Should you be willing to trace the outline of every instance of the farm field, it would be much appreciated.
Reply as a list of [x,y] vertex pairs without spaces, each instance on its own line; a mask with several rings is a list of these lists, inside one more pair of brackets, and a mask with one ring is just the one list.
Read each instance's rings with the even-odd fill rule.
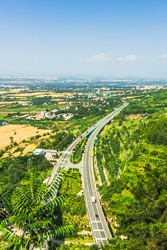
[[51,130],[39,129],[38,129],[35,127],[27,125],[22,125],[8,124],[10,125],[1,126],[0,129],[0,149],[6,148],[5,147],[10,145],[11,143],[10,137],[13,137],[13,140],[17,142],[19,144],[22,140],[26,140],[33,136],[37,135],[38,134],[40,135],[47,132],[51,132]]
[[[8,91],[0,91],[0,94],[6,94],[8,96],[13,97],[11,96],[19,98],[20,97],[27,97],[31,96],[42,97],[47,96],[58,97],[71,96],[72,96],[76,93],[63,93],[47,92],[42,92],[44,91],[38,92],[34,92],[20,93],[21,90],[19,89],[15,89],[15,91],[12,90]],[[24,92],[26,90],[25,88]],[[17,90],[19,91],[16,91]]]

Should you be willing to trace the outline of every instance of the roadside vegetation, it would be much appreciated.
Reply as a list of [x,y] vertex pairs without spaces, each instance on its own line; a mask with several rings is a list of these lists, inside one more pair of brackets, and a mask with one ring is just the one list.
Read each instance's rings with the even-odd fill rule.
[[0,160],[1,172],[1,178],[7,177],[7,181],[3,187],[0,187],[0,192],[3,196],[3,194],[8,194],[9,199],[10,199],[13,192],[17,187],[21,187],[23,185],[27,185],[29,181],[28,182],[30,175],[31,172],[35,174],[37,179],[41,184],[45,178],[49,176],[53,167],[50,163],[51,162],[47,161],[45,157],[41,155],[32,155],[30,156],[26,155],[24,156],[19,156],[14,158],[10,157],[5,158]]
[[58,250],[98,250],[98,249],[97,245],[93,244],[91,246],[87,246],[83,244],[75,244],[71,243],[71,244],[64,245],[64,244],[60,246],[57,247]]
[[85,145],[87,141],[87,137],[82,138],[81,140],[76,146],[74,150],[73,156],[72,154],[70,158],[71,163],[74,162],[72,163],[76,164],[80,163],[82,159],[82,155],[84,151]]
[[[104,159],[103,163],[103,167],[107,170],[108,174],[109,185],[106,183],[99,188],[102,199],[103,207],[109,219],[113,231],[115,235],[115,240],[110,241],[110,245],[104,247],[101,249],[165,249],[167,248],[167,226],[166,221],[167,205],[167,173],[166,169],[167,163],[167,151],[166,138],[167,116],[166,99],[162,97],[166,95],[166,92],[161,94],[155,93],[149,103],[145,104],[143,109],[143,99],[136,105],[131,103],[114,119],[115,121],[106,127],[102,133],[98,137],[99,139],[97,143],[99,158]],[[125,238],[122,241],[121,237]]]

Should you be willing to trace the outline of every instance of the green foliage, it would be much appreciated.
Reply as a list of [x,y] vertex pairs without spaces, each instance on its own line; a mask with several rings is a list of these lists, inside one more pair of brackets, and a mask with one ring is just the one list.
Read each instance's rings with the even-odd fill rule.
[[89,249],[90,250],[98,250],[99,248],[97,247],[99,246],[94,244],[90,246]]
[[148,141],[149,141],[154,144],[165,145],[167,145],[167,119],[164,117],[161,118],[157,121],[150,121],[147,126],[148,128],[147,127],[148,132],[147,133],[147,137]]
[[51,102],[51,96],[43,96],[45,97],[40,97],[36,98],[36,97],[32,99],[34,100],[32,100],[34,105],[43,105],[41,104]]
[[67,245],[63,244],[62,243],[60,250],[69,250],[70,249]]
[[[17,188],[13,194],[10,205],[11,207],[7,220],[2,220],[0,224],[0,229],[2,234],[4,238],[9,243],[10,247],[7,246],[3,249],[29,249],[31,243],[33,247],[41,246],[42,243],[47,241],[52,238],[67,234],[73,230],[73,226],[60,226],[56,225],[57,221],[56,208],[64,202],[65,196],[57,196],[60,184],[63,176],[61,172],[49,186],[47,186],[44,184],[40,185],[38,181],[32,173],[28,186],[24,187]],[[14,224],[14,226],[22,231],[22,236],[15,235],[7,226],[7,221]]]
[[[102,181],[103,182],[107,181],[106,180],[105,175],[104,177],[103,167],[107,167],[106,168],[110,174],[110,176],[114,177],[118,175],[118,171],[119,167],[117,159],[117,157],[120,151],[120,143],[118,138],[114,138],[117,136],[116,135],[114,131],[112,134],[111,132],[108,136],[102,137],[101,135],[97,137],[99,138],[99,139],[96,144],[97,149],[96,152],[97,163]],[[103,158],[103,162],[102,164],[102,160]]]
[[[51,169],[52,165],[47,161],[45,157],[41,155],[33,155],[29,156],[25,155],[26,156],[19,156],[13,159],[9,158],[5,158],[2,163],[2,169],[1,176],[3,177],[7,176],[8,178],[8,182],[1,188],[1,192],[4,193],[8,192],[10,198],[11,195],[15,188],[20,186],[22,180],[24,179],[28,179],[30,175],[30,171],[34,173],[38,177],[38,181],[41,182],[45,178],[47,174],[47,170]],[[42,172],[44,172],[43,176],[41,176]]]
[[100,176],[102,182],[103,184],[106,180],[103,170],[102,160],[102,156],[101,152],[97,146],[96,154],[97,164]]
[[[142,117],[138,120],[130,120],[126,118],[127,112],[124,112],[124,120],[121,126],[118,120],[106,130],[104,134],[99,136],[99,154],[105,158],[105,167],[110,166],[111,158],[114,158],[112,167],[109,171],[110,177],[110,185],[103,185],[99,190],[102,196],[102,202],[107,203],[106,209],[106,213],[110,215],[117,223],[119,227],[115,227],[113,222],[112,226],[115,232],[115,239],[110,240],[110,245],[101,246],[103,250],[118,249],[116,250],[124,249],[137,250],[144,249],[149,250],[160,249],[164,250],[167,249],[167,181],[167,168],[166,125],[166,112],[156,113],[152,113],[152,117],[148,118]],[[132,111],[132,107],[136,109],[136,114],[140,114],[140,109],[136,106],[129,104],[128,109]],[[116,167],[114,170],[114,163],[121,168],[120,178],[117,179],[118,173]],[[126,169],[120,165],[126,162]],[[120,239],[124,235],[124,240]]]
[[[167,245],[167,225],[166,221],[167,207],[167,183],[166,181],[167,177],[166,166],[162,166],[152,167],[147,163],[144,168],[144,173],[140,173],[136,171],[133,175],[133,179],[129,177],[131,176],[130,168],[128,171],[130,173],[125,172],[120,179],[116,180],[124,190],[128,190],[130,199],[129,202],[125,196],[125,192],[123,191],[120,193],[115,190],[116,194],[111,194],[109,203],[113,210],[113,214],[115,214],[117,218],[117,224],[120,226],[116,233],[117,240],[111,243],[116,245],[109,248],[103,248],[106,249],[127,249],[141,249],[141,245],[143,249],[166,249]],[[122,234],[127,237],[124,242],[119,238]],[[123,184],[121,179],[124,179]],[[117,198],[119,194],[119,200]]]
[[75,169],[74,168],[73,173],[71,169],[69,169],[66,174],[62,183],[61,186],[59,193],[63,195],[66,195],[67,197],[66,201],[63,204],[61,209],[63,214],[68,214],[68,213],[73,216],[75,215],[83,217],[86,213],[86,211],[84,202],[84,198],[81,194],[81,196],[77,195],[78,192],[82,190],[81,185],[81,181],[80,174],[78,170],[79,169]]
[[71,163],[72,161],[72,157],[73,157],[73,162],[74,164],[78,164],[80,161],[81,163],[82,155],[86,142],[87,142],[87,137],[84,137],[76,146],[74,150],[73,156],[71,156],[70,159]]
[[56,249],[61,250],[88,250],[92,249],[90,245],[90,247],[83,244],[74,244],[72,243],[67,245],[63,244],[59,247]]
[[55,134],[52,134],[50,137],[50,139],[46,138],[48,139],[42,139],[40,143],[39,148],[52,149],[59,151],[63,151],[65,149],[72,143],[73,139],[75,139],[75,137],[73,133],[68,133],[64,131],[63,132],[59,132]]

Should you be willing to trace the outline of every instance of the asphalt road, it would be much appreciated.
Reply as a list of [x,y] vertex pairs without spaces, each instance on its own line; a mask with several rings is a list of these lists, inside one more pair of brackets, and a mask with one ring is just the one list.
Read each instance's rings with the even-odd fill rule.
[[[83,157],[83,162],[84,184],[84,189],[85,201],[88,215],[90,224],[92,231],[95,243],[100,247],[101,243],[103,244],[108,242],[108,239],[112,238],[112,236],[107,223],[105,216],[103,212],[98,193],[96,189],[96,185],[92,183],[95,181],[93,170],[93,158],[91,154],[88,153],[91,151],[93,152],[93,146],[95,139],[97,135],[109,121],[123,109],[127,104],[125,104],[122,106],[117,110],[113,112],[108,116],[103,121],[92,133],[89,138],[85,149],[85,153]],[[91,197],[94,196],[97,202],[93,203],[92,204]],[[98,215],[98,217],[95,216]]]
[[[67,153],[63,153],[59,159],[59,161],[55,164],[50,176],[50,178],[47,184],[47,185],[51,184],[54,179],[62,167],[64,167],[66,163],[69,159],[70,155]],[[80,136],[70,144],[68,148],[67,147],[66,151],[73,151],[73,150],[75,147],[80,141],[85,135],[86,137],[87,132],[85,131],[82,135],[81,133],[82,138],[80,138]],[[101,124],[105,121],[106,121],[107,118],[112,116],[113,113],[118,112],[116,111],[113,112],[102,119],[94,125],[88,129],[88,131],[92,131],[91,130],[96,128],[99,124]],[[122,107],[121,105],[120,109]]]
[[[112,238],[111,232],[108,227],[107,221],[103,212],[98,193],[96,189],[96,185],[92,183],[95,181],[93,169],[93,156],[89,154],[89,150],[93,152],[93,147],[96,137],[108,122],[112,120],[112,118],[120,112],[123,108],[127,106],[127,103],[124,103],[122,106],[108,115],[90,128],[89,127],[88,131],[95,129],[94,130],[89,137],[85,148],[85,152],[83,155],[83,179],[85,203],[88,215],[91,228],[95,243],[98,244],[100,250],[100,245],[108,242],[108,239]],[[69,159],[69,153],[63,153],[58,162],[54,167],[51,174],[48,184],[50,184],[56,176],[60,169],[65,166],[65,162]],[[72,151],[81,139],[79,136],[65,151]],[[91,202],[91,197],[94,196],[96,200],[95,204]],[[82,133],[82,137],[86,136],[86,132]],[[95,217],[97,213],[98,217]]]

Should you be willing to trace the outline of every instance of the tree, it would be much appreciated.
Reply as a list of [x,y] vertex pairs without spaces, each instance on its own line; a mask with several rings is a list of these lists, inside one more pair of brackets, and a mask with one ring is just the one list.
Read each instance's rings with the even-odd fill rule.
[[69,250],[69,247],[67,245],[63,244],[62,243],[61,248],[60,250]]
[[13,137],[11,136],[10,135],[11,145],[12,147],[13,141]]
[[[151,165],[147,163],[144,168],[144,170],[142,173],[135,171],[133,177],[131,172],[128,176],[128,172],[127,172],[121,176],[120,181],[124,181],[124,189],[121,193],[117,191],[111,198],[111,202],[109,204],[112,208],[114,214],[116,214],[118,227],[115,236],[115,240],[112,239],[109,246],[102,247],[103,250],[114,249],[126,249],[131,250],[135,249],[138,250],[142,249],[149,250],[159,249],[163,250],[167,249],[167,225],[166,221],[167,213],[167,183],[166,181],[167,177],[166,166],[162,165],[151,167]],[[125,236],[124,240],[121,239],[121,236]],[[130,172],[130,169],[127,170]]]
[[[5,198],[4,195],[0,194],[0,221],[6,218],[7,216],[7,212],[5,208],[6,206],[7,208],[8,203]],[[7,177],[4,177],[0,179],[0,188],[7,183],[8,179]]]
[[[59,188],[63,175],[62,173],[59,173],[54,181],[50,185],[46,186],[45,184],[39,185],[34,175],[32,172],[28,186],[17,188],[13,194],[11,201],[11,207],[10,216],[6,219],[2,220],[0,224],[0,230],[4,239],[9,243],[4,249],[28,249],[41,246],[45,242],[47,242],[53,238],[64,234],[69,233],[74,230],[72,225],[64,226],[57,226],[56,223],[57,223],[56,208],[61,204],[62,204],[65,198],[64,196],[57,196]],[[22,232],[21,237],[13,233],[7,226],[7,222],[13,223],[17,229],[18,227]]]
[[98,250],[98,245],[93,244],[93,246],[92,244],[89,248],[89,250]]

